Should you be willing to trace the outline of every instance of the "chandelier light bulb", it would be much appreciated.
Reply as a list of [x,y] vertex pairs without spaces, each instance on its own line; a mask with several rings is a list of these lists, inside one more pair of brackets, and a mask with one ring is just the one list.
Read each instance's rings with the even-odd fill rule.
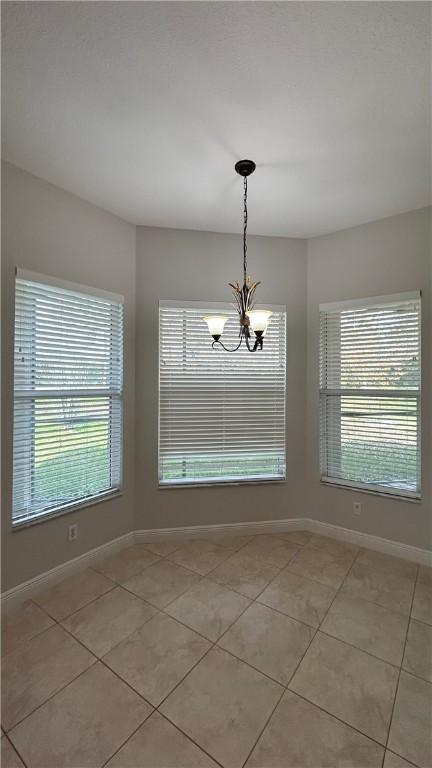
[[219,339],[223,332],[225,324],[228,319],[227,316],[212,315],[208,315],[203,318],[206,322],[208,327],[209,332],[214,339],[217,340]]
[[264,335],[268,325],[271,316],[273,312],[266,310],[251,310],[246,313],[250,321],[250,326],[256,335],[260,336]]

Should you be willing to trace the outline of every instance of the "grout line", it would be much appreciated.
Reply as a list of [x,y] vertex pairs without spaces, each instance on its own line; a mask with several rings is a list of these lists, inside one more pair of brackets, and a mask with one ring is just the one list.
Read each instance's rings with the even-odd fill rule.
[[418,581],[419,573],[419,566],[417,568],[416,576],[412,593],[410,609],[409,613],[409,617],[405,634],[405,639],[401,661],[401,665],[399,669],[399,673],[395,689],[392,708],[387,732],[387,737],[385,746],[387,750],[392,725],[397,696],[398,694],[403,662],[404,660],[408,637],[409,628],[411,619],[413,605]]
[[114,752],[109,755],[107,759],[101,764],[100,768],[104,768],[112,759],[128,742],[137,732],[144,724],[153,714],[155,710],[153,708],[150,712],[144,719],[120,745]]
[[155,710],[158,714],[166,720],[171,725],[179,731],[185,738],[193,743],[196,747],[210,758],[214,762],[221,768],[227,768],[223,764],[218,761],[215,757],[202,746],[190,735],[183,731],[181,727],[169,718],[165,713]]
[[[212,575],[216,569],[210,572],[207,577],[208,578],[215,583],[248,599],[252,601],[256,601],[270,584],[288,567],[290,560],[281,567],[275,566],[279,568],[278,572],[271,579],[258,593],[255,597],[251,597],[250,595],[246,595],[230,585],[223,582],[217,581]],[[257,563],[264,566],[268,566],[269,565],[268,561],[261,560],[256,557],[248,556]]]
[[255,667],[251,662],[246,660],[243,658],[238,656],[231,650],[219,645],[219,639],[214,645],[213,649],[222,651],[228,654],[234,658],[247,666],[254,671],[267,678],[271,682],[276,684],[286,690],[286,684],[282,682],[278,679],[272,676],[268,673],[259,668]]
[[[4,733],[1,738],[7,739],[6,740],[11,746],[13,750],[18,756],[22,763],[24,767],[25,768],[27,768],[27,764],[24,760],[21,754],[6,733]],[[7,766],[4,766],[4,768],[7,768]]]
[[263,728],[262,728],[252,746],[252,747],[248,753],[245,760],[242,764],[242,768],[245,766],[256,747],[259,740],[266,729],[275,712],[281,701],[284,695],[285,695],[286,689],[283,689],[281,693],[264,724]]
[[48,702],[52,699],[58,694],[67,688],[70,684],[74,682],[89,670],[97,664],[99,660],[95,657],[91,664],[88,666],[69,681],[51,694],[42,702],[34,708],[31,712],[27,714],[20,720],[14,723],[8,730],[4,729],[9,738],[13,743],[12,739],[10,735],[15,728],[19,725],[23,723],[27,718],[31,716]]
[[398,670],[402,667],[395,663],[376,655],[370,651],[365,650],[365,649],[350,642],[345,639],[338,636],[330,634],[329,632],[319,628],[320,634],[345,644],[346,645],[371,657]]
[[[47,608],[43,609],[50,618],[57,623],[59,623],[68,619],[72,616],[79,612],[79,611],[97,601],[98,599],[111,592],[118,586],[115,582],[112,582],[112,586],[111,586],[105,591],[93,598],[91,600],[65,616],[57,619],[54,615],[50,614]],[[40,607],[37,603],[38,607]]]
[[[67,633],[77,642],[81,645],[88,651],[94,655],[98,661],[99,661],[123,642],[129,639],[134,633],[138,631],[147,623],[153,618],[158,615],[159,611],[156,612],[144,620],[143,623],[138,626],[120,640],[113,645],[110,649],[103,654],[103,656],[99,656],[95,651],[86,646],[84,642],[76,635],[70,630],[61,623],[58,625]],[[154,606],[149,606],[152,608]],[[142,600],[142,602],[146,602]]]
[[323,707],[311,701],[301,694],[288,688],[288,692],[296,696],[309,705],[323,712],[330,717],[336,720],[347,728],[354,731],[363,737],[377,745],[383,750],[383,758],[385,755],[385,744],[379,741],[375,738],[361,730],[358,727],[347,722],[337,715],[327,710]]

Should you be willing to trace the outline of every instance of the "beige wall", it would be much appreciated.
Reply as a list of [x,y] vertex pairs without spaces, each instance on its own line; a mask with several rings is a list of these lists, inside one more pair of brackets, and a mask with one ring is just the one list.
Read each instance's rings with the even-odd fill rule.
[[304,479],[305,394],[306,282],[306,241],[250,236],[249,241],[249,269],[253,278],[262,280],[257,293],[258,303],[287,304],[287,482],[283,484],[264,484],[237,486],[158,489],[158,299],[230,301],[228,282],[241,277],[242,255],[240,236],[203,232],[139,227],[137,231],[137,260],[136,393],[137,399],[136,418],[137,440],[136,469],[136,525],[138,529],[270,519],[301,516],[303,507]]
[[[120,535],[133,528],[134,417],[134,333],[135,231],[134,227],[62,190],[5,163],[3,170],[2,321],[2,540],[3,591]],[[124,496],[22,529],[11,531],[12,426],[13,416],[13,333],[14,311],[14,271],[16,266],[122,294],[125,298],[125,400],[124,423]],[[73,522],[79,523],[79,537],[77,542],[67,543],[67,526]]]
[[[424,548],[431,546],[432,514],[431,485],[432,456],[431,443],[431,272],[430,209],[422,209],[325,236],[308,240],[308,324],[307,345],[308,349],[307,404],[307,485],[308,492],[306,516]],[[422,289],[422,388],[423,394],[422,417],[422,455],[423,497],[421,503],[407,502],[322,485],[319,481],[318,418],[318,304],[327,302],[401,292],[416,289]],[[360,516],[353,515],[353,500],[361,501],[362,511]]]

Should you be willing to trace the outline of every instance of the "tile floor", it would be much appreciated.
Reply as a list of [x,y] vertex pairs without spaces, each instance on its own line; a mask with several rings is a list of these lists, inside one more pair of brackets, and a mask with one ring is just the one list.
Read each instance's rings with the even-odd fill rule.
[[211,538],[143,544],[130,547],[59,583],[2,618],[3,671],[1,768],[217,768],[432,768],[432,569],[306,532],[294,531],[284,534]]

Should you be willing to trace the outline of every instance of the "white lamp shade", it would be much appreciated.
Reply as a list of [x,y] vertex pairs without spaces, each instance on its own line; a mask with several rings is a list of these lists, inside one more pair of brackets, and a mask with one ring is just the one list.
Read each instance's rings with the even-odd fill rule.
[[269,320],[273,312],[265,310],[252,310],[246,313],[250,321],[250,326],[254,332],[260,332],[264,333],[266,331]]
[[212,336],[216,335],[221,336],[223,332],[225,323],[228,319],[228,316],[208,315],[203,318],[206,322],[208,326],[209,331]]

